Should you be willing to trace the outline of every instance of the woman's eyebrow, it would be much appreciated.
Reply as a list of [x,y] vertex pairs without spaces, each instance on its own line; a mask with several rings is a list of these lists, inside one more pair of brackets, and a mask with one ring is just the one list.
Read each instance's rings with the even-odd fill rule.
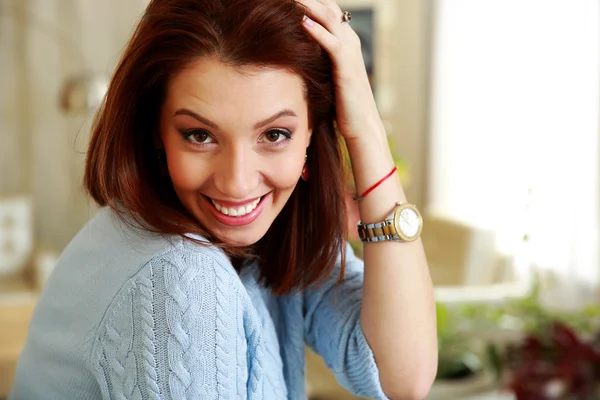
[[[210,127],[215,129],[219,129],[218,125],[208,119],[203,117],[196,113],[188,109],[183,108],[176,111],[174,116],[183,115],[189,116]],[[290,109],[285,109],[278,112],[272,116],[265,119],[256,123],[253,128],[258,129],[267,125],[271,123],[279,118],[286,116],[290,116],[297,117],[296,113]]]
[[183,108],[178,110],[174,113],[174,116],[183,115],[189,116],[210,127],[215,129],[219,129],[218,125],[215,123],[188,109]]
[[272,116],[261,121],[260,121],[254,125],[254,129],[258,129],[267,125],[273,122],[279,118],[286,116],[290,116],[297,117],[296,113],[290,109],[285,109],[280,111]]

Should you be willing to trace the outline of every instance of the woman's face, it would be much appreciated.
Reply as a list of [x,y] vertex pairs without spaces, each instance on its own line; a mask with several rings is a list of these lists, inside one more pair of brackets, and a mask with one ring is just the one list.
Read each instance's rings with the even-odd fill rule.
[[160,119],[160,138],[165,150],[169,173],[177,196],[186,209],[206,228],[227,243],[241,246],[255,243],[263,237],[288,200],[300,177],[312,131],[309,127],[308,112],[303,83],[300,77],[283,69],[263,69],[229,66],[211,58],[205,58],[191,65],[170,80]]

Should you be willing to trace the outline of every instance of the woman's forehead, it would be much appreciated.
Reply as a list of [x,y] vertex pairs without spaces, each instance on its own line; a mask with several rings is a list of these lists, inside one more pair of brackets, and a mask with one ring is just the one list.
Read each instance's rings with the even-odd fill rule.
[[204,114],[210,114],[211,118],[220,119],[230,118],[233,114],[239,119],[257,120],[264,116],[269,116],[283,109],[291,109],[299,118],[306,118],[308,111],[304,91],[304,83],[299,76],[283,68],[264,68],[232,66],[213,59],[197,61],[170,79],[165,107],[172,113],[182,108],[195,110]]
[[199,96],[209,96],[213,101],[223,98],[227,99],[251,95],[255,98],[272,96],[287,97],[303,97],[304,89],[304,84],[301,77],[285,68],[244,66],[235,66],[221,62],[213,58],[206,58],[195,62],[175,75],[169,82],[169,90],[170,94],[179,93],[195,94]]

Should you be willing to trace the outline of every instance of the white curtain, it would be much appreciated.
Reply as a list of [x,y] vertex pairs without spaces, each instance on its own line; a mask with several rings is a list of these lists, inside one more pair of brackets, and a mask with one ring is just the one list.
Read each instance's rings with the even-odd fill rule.
[[599,4],[598,0],[438,0],[435,8],[432,83],[429,193],[431,211],[497,232],[499,252],[516,256],[516,272],[525,280],[529,265],[553,272],[565,282],[563,294],[569,286],[581,293],[581,283],[592,288],[599,281],[600,271],[597,249],[599,244],[599,124],[600,119]]

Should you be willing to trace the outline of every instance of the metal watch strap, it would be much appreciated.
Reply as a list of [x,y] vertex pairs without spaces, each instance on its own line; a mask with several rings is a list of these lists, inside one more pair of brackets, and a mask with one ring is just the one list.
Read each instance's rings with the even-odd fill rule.
[[365,224],[361,224],[357,225],[359,237],[362,242],[366,243],[392,240],[397,238],[396,230],[393,224],[393,220],[387,220],[377,223]]

